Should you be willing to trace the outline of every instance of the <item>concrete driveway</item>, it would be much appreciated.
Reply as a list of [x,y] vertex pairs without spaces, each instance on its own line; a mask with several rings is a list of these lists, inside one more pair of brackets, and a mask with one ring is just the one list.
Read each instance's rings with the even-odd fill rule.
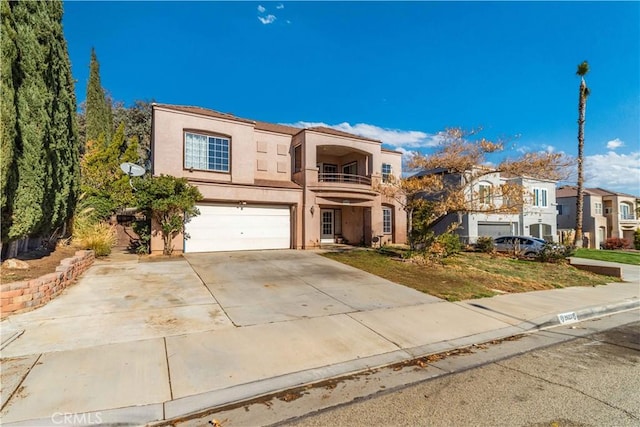
[[436,298],[329,259],[309,251],[280,250],[266,251],[186,254],[187,260],[235,326],[244,326],[378,309],[417,305],[441,300]]
[[116,254],[97,262],[73,285],[48,304],[31,312],[11,316],[1,322],[3,358],[181,335],[290,320],[319,317],[382,308],[400,307],[439,301],[435,298],[328,259],[310,251],[265,251],[187,254],[184,258],[167,261],[140,262],[135,255]]
[[76,284],[65,289],[61,294],[44,306],[30,312],[9,316],[0,323],[2,331],[2,358],[67,350],[156,338],[195,332],[234,328],[213,297],[184,259],[155,262],[139,262],[138,255],[114,254],[107,258],[98,260],[84,273]]

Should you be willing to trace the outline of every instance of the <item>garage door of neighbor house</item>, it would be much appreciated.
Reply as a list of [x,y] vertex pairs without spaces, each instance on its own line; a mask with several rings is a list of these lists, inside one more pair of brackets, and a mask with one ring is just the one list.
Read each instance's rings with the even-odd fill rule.
[[478,222],[478,237],[482,236],[497,237],[505,235],[512,235],[512,230],[511,223],[500,223],[482,222]]
[[270,249],[290,249],[291,236],[290,225],[290,208],[286,206],[274,206],[226,204],[203,204],[197,206],[201,214],[193,218],[187,223],[185,228],[190,237],[185,242],[185,252],[203,252],[249,250]]

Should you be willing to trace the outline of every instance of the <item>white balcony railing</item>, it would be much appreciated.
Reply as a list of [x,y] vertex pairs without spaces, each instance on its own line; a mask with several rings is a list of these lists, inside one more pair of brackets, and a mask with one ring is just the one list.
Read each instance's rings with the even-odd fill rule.
[[324,182],[347,183],[352,184],[371,185],[371,178],[367,176],[355,175],[356,174],[333,173],[318,173],[318,182]]

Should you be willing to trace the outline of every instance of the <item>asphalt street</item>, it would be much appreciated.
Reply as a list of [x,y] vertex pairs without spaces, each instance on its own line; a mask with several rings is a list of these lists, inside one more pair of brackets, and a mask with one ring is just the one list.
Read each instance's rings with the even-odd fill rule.
[[391,393],[320,414],[288,424],[298,426],[381,426],[385,425],[474,426],[548,426],[561,427],[594,426],[640,426],[640,322],[635,322],[598,333],[463,372],[443,377]]
[[637,309],[623,313],[479,345],[365,373],[288,392],[174,424],[178,426],[201,427],[219,424],[224,427],[269,425],[286,426],[513,426],[531,427],[640,426],[640,314]]

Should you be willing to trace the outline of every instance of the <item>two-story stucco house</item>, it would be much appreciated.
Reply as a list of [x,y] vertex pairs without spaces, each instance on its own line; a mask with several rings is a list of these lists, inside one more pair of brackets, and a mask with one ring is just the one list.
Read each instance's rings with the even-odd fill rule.
[[[477,239],[484,236],[495,237],[506,235],[522,235],[536,237],[550,241],[557,241],[556,214],[556,181],[525,177],[504,176],[496,171],[487,171],[479,178],[473,180],[471,185],[466,192],[469,199],[475,199],[472,204],[475,208],[474,212],[462,213],[453,213],[446,216],[434,225],[433,229],[436,234],[444,233],[454,223],[458,223],[457,233],[463,242],[471,244],[476,243]],[[521,186],[525,191],[524,203],[514,209],[502,209],[509,201],[495,195],[493,190],[506,183],[510,183]]]
[[[406,243],[406,214],[398,202],[381,196],[376,188],[388,175],[401,176],[401,153],[384,149],[380,141],[362,137],[323,127],[299,128],[239,118],[233,115],[197,107],[155,104],[152,108],[152,173],[156,176],[163,174],[186,178],[199,188],[205,199],[198,205],[200,214],[186,223],[187,240],[182,235],[173,240],[175,251],[196,252],[291,248],[296,249],[316,248],[325,243],[341,243],[370,245],[374,243]],[[160,236],[153,236],[151,244],[152,253],[163,249]]]
[[[588,248],[600,248],[607,238],[616,237],[627,239],[632,243],[634,231],[640,227],[640,219],[636,217],[637,197],[632,195],[614,192],[599,188],[585,188],[584,192],[583,215],[583,232]],[[569,231],[575,229],[576,222],[577,188],[573,186],[564,186],[557,189],[558,207],[558,229],[562,231]]]

